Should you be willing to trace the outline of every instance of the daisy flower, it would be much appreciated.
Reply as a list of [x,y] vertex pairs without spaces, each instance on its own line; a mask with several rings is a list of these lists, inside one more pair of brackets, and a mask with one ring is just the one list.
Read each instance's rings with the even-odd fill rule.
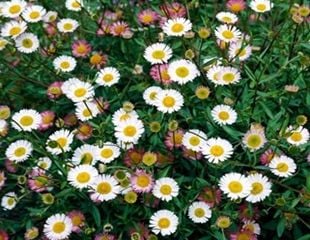
[[271,194],[271,184],[268,178],[259,173],[256,173],[249,175],[247,178],[248,181],[252,187],[252,188],[249,195],[247,196],[246,201],[253,203],[259,202],[262,201]]
[[156,64],[167,63],[170,58],[171,58],[172,54],[172,49],[167,45],[163,43],[156,43],[147,47],[144,52],[144,58],[149,62],[152,64]]
[[84,82],[76,78],[70,78],[62,84],[61,89],[64,94],[71,100],[74,102],[81,102],[87,100],[91,98],[95,95],[93,86],[89,83],[88,82]]
[[180,17],[181,18],[170,19],[164,23],[163,27],[162,28],[165,34],[166,34],[169,36],[181,36],[186,35],[184,34],[192,29],[192,23],[187,19]]
[[256,236],[253,232],[245,230],[240,230],[240,231],[230,234],[230,240],[238,240],[242,239],[253,240],[257,240],[257,238]]
[[40,169],[47,170],[51,167],[52,163],[51,159],[47,157],[40,157],[38,160],[37,165]]
[[62,129],[55,132],[51,135],[50,135],[46,144],[48,144],[47,145],[46,149],[51,153],[57,155],[61,154],[62,152],[66,152],[70,150],[70,145],[73,141],[73,135],[70,131],[65,129]]
[[235,110],[230,107],[231,106],[221,104],[214,107],[211,111],[211,115],[214,121],[220,125],[230,125],[236,122],[237,118],[237,114]]
[[173,197],[177,197],[179,193],[179,188],[178,183],[173,179],[168,177],[164,177],[157,180],[156,181],[152,191],[153,195],[158,198],[162,200],[167,202],[171,200],[172,200]]
[[243,0],[228,0],[227,4],[226,2],[226,7],[231,11],[235,13],[237,13],[245,9],[246,7],[246,2]]
[[98,172],[96,168],[92,166],[87,164],[83,164],[70,169],[68,172],[68,174],[67,178],[69,183],[74,187],[78,189],[82,189],[91,186],[96,180],[97,175],[98,177]]
[[137,143],[139,139],[142,135],[144,132],[144,126],[142,121],[138,119],[130,119],[125,121],[119,122],[115,129],[115,134],[114,134],[116,138],[124,142],[126,142]]
[[10,192],[6,193],[2,198],[1,201],[1,205],[3,208],[3,210],[11,210],[16,206],[17,202],[17,197],[16,193],[12,192]]
[[72,231],[75,232],[80,233],[82,229],[81,229],[85,224],[85,218],[84,214],[80,211],[77,210],[73,210],[68,213],[67,212],[67,216],[71,219],[73,226]]
[[153,230],[151,231],[157,235],[160,233],[163,237],[164,236],[170,235],[176,232],[179,221],[177,216],[172,212],[168,210],[160,210],[156,212],[151,216],[149,226],[149,227]]
[[12,117],[12,127],[19,131],[30,131],[38,129],[39,125],[40,126],[42,119],[40,113],[39,114],[36,110],[30,109],[23,109],[18,112],[15,113]]
[[74,11],[76,12],[81,11],[83,4],[82,0],[66,0],[65,5],[65,7],[69,10]]
[[154,106],[156,106],[156,97],[158,93],[162,91],[162,88],[156,86],[153,86],[146,88],[143,94],[143,98],[147,104]]
[[85,40],[78,40],[73,43],[71,49],[72,47],[72,55],[76,57],[80,57],[83,58],[87,57],[87,55],[91,52],[92,48],[90,44]]
[[188,217],[195,223],[205,223],[211,218],[212,212],[208,204],[202,201],[197,201],[199,202],[194,202],[189,206],[188,213]]
[[112,123],[116,126],[118,126],[120,122],[122,122],[130,120],[138,120],[139,117],[136,111],[132,110],[134,111],[127,112],[122,108],[113,113],[112,119]]
[[96,83],[101,86],[105,86],[109,87],[119,82],[120,77],[120,73],[119,72],[116,68],[112,67],[107,67],[102,69],[101,69],[99,73],[97,75],[96,79]]
[[55,11],[48,11],[43,17],[43,22],[47,23],[51,23],[55,21],[57,19],[58,15],[59,14]]
[[158,111],[160,111],[164,113],[171,113],[180,110],[184,103],[184,99],[182,95],[177,91],[173,89],[166,89],[168,90],[163,90],[156,94],[155,105],[156,106]]
[[138,193],[143,193],[150,192],[152,189],[154,184],[154,180],[152,176],[143,170],[137,169],[130,178],[131,185],[133,190],[134,191]]
[[230,142],[224,139],[218,138],[212,138],[207,140],[205,145],[202,148],[202,152],[205,156],[209,162],[217,164],[230,158],[233,153],[233,147]]
[[116,21],[118,22],[114,22],[110,27],[110,33],[114,36],[119,36],[123,37],[127,35],[130,35],[131,33],[131,31],[127,23],[123,21]]
[[138,13],[138,20],[141,24],[148,25],[154,24],[159,18],[159,15],[154,11],[150,9],[145,9],[147,10],[144,10]]
[[238,41],[241,37],[241,32],[234,26],[232,26],[224,24],[225,25],[221,25],[215,29],[215,34],[218,39],[223,41],[227,43],[234,42]]
[[253,152],[263,147],[264,145],[267,141],[265,136],[264,127],[263,127],[259,124],[251,124],[251,128],[248,131],[244,136],[242,140],[243,144]]
[[62,55],[54,59],[53,64],[55,70],[59,70],[63,72],[70,72],[74,70],[76,66],[76,61],[73,57],[69,56]]
[[196,152],[200,152],[205,145],[206,143],[207,135],[203,132],[199,130],[195,129],[191,129],[184,134],[182,141],[183,146],[187,147],[186,148]]
[[280,177],[288,177],[294,174],[297,168],[297,166],[293,159],[284,155],[280,155],[282,156],[275,156],[268,165],[272,173]]
[[165,142],[164,142],[166,146],[169,150],[172,150],[174,148],[178,148],[182,147],[182,142],[184,134],[184,131],[181,129],[179,129],[175,131],[169,131],[166,136],[165,138]]
[[228,51],[229,57],[230,59],[234,59],[236,58],[240,61],[244,61],[248,59],[251,56],[252,52],[252,48],[250,45],[242,44],[242,41],[238,41],[238,42],[231,43],[229,47],[229,53]]
[[261,231],[261,229],[259,225],[259,224],[254,221],[249,220],[245,220],[242,227],[242,230],[246,231],[250,231],[255,234],[258,235],[260,235]]
[[298,146],[307,143],[309,139],[309,131],[301,126],[296,129],[293,128],[293,126],[289,126],[286,131],[289,135],[286,139],[288,143],[292,144],[293,145]]
[[195,64],[188,60],[182,59],[180,60],[176,60],[170,63],[169,64],[168,69],[168,73],[172,81],[177,82],[177,83],[182,85],[192,81],[197,77],[201,75]]
[[27,25],[26,22],[22,21],[19,21],[13,20],[4,24],[2,28],[1,29],[1,36],[4,37],[10,37],[15,38],[21,34],[27,29]]
[[225,67],[217,65],[213,65],[208,71],[207,74],[207,78],[217,86],[218,85],[222,85],[222,82],[219,81],[219,75],[221,71],[222,73],[222,69]]
[[267,0],[252,0],[249,5],[251,9],[258,13],[262,13],[270,11],[273,6],[273,2],[272,4],[271,1]]
[[79,23],[75,20],[70,18],[64,18],[66,19],[61,19],[57,24],[57,28],[60,32],[64,33],[68,33],[73,32],[79,27]]
[[41,124],[40,122],[39,130],[41,130],[42,131],[47,129],[53,126],[56,115],[55,114],[53,111],[47,110],[48,111],[44,111],[40,113],[41,117]]
[[4,137],[5,136],[8,134],[9,126],[6,120],[4,120],[0,119],[0,136]]
[[225,174],[225,175],[220,178],[219,185],[220,189],[232,200],[237,200],[238,198],[242,198],[246,197],[250,194],[252,187],[247,178],[239,173],[232,172],[232,173]]
[[3,8],[1,9],[1,13],[4,17],[13,18],[17,18],[24,10],[27,4],[28,3],[23,0],[13,0],[9,1],[6,1],[4,4]]
[[33,149],[32,145],[29,141],[25,140],[17,140],[9,145],[5,152],[5,154],[8,159],[17,163],[20,162],[22,162],[28,159],[31,154]]
[[82,101],[84,102],[80,102],[76,103],[76,106],[75,113],[77,117],[80,121],[86,121],[92,119],[98,115],[99,114],[99,110],[96,103],[88,101]]
[[49,239],[52,240],[58,240],[67,239],[71,233],[72,231],[73,226],[72,222],[70,218],[64,214],[59,214],[59,213],[49,217],[45,222],[43,231],[45,236]]
[[226,85],[238,83],[241,77],[240,78],[240,73],[238,70],[238,69],[231,67],[222,67],[218,75],[218,81],[219,85]]
[[104,163],[105,164],[112,162],[114,160],[119,157],[121,153],[119,147],[115,144],[111,142],[105,142],[102,147],[101,147],[98,149],[99,153],[99,161]]
[[15,44],[17,48],[17,50],[23,53],[31,53],[36,51],[39,47],[39,40],[37,36],[31,33],[24,33],[20,35],[15,39]]
[[99,148],[96,146],[88,144],[85,144],[74,150],[73,156],[71,160],[74,165],[85,164],[91,165],[95,165],[97,161],[99,158]]
[[233,24],[237,22],[238,21],[238,17],[234,14],[229,12],[220,12],[216,14],[216,17],[220,22],[228,24]]
[[100,175],[98,176],[97,176],[94,182],[90,185],[90,189],[89,191],[91,194],[90,198],[95,202],[99,202],[108,201],[113,199],[117,197],[117,194],[119,194],[121,189],[118,183],[113,176],[107,175]]
[[168,64],[160,64],[156,65],[153,65],[150,70],[150,76],[156,81],[160,83],[166,85],[168,85],[173,82],[172,81],[169,74],[168,73]]
[[0,50],[1,52],[4,48],[5,50],[6,45],[9,43],[6,39],[0,37]]
[[28,22],[33,23],[41,21],[46,13],[46,11],[42,6],[38,5],[30,5],[32,6],[27,6],[23,12],[22,11],[22,16],[24,20]]

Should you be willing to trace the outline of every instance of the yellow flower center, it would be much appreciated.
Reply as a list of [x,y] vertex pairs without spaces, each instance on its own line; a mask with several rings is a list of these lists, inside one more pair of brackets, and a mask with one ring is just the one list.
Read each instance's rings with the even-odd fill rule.
[[124,135],[128,137],[133,137],[137,132],[137,130],[135,126],[129,125],[130,126],[126,126],[123,131]]
[[74,95],[77,97],[83,97],[87,92],[88,91],[84,88],[79,88],[74,91]]
[[82,163],[85,164],[91,164],[93,160],[93,155],[90,153],[84,153],[82,156]]
[[310,9],[309,8],[305,6],[301,6],[298,10],[298,13],[303,17],[307,17],[309,15],[310,11]]
[[75,226],[79,226],[82,222],[82,221],[81,217],[77,215],[78,216],[73,216],[71,219],[73,225]]
[[229,39],[229,40],[233,38],[234,36],[233,32],[229,30],[226,30],[222,32],[222,36],[223,34],[224,38]]
[[112,81],[114,78],[112,74],[108,73],[104,75],[102,79],[104,80],[102,81],[108,82]]
[[252,238],[248,235],[250,234],[244,233],[239,233],[236,240],[249,240]]
[[151,92],[149,96],[149,97],[151,100],[155,100],[157,93],[158,92]]
[[253,195],[257,195],[261,193],[264,189],[263,185],[262,184],[258,182],[254,182],[253,184],[252,182],[252,187],[251,194]]
[[167,218],[162,218],[158,221],[158,225],[160,229],[165,229],[169,227],[170,225],[170,220]]
[[[0,39],[0,48],[5,47],[7,43],[7,41],[3,39]],[[0,238],[0,240],[1,240],[1,239]]]
[[247,142],[248,147],[253,148],[257,148],[261,145],[262,141],[262,140],[260,136],[256,134],[253,134],[249,136]]
[[101,60],[102,62],[102,57],[98,54],[93,55],[90,59],[90,63],[94,65],[100,64]]
[[178,67],[175,72],[178,77],[184,78],[188,76],[189,75],[189,71],[188,68],[187,68],[183,66],[182,67]]
[[34,11],[30,13],[29,17],[32,19],[38,19],[36,18],[40,17],[40,12],[36,11]]
[[184,25],[180,23],[176,23],[174,24],[173,24],[171,28],[172,32],[179,33],[183,31],[184,29]]
[[198,146],[200,143],[200,138],[196,136],[192,136],[191,138],[190,136],[189,143],[193,146]]
[[224,229],[229,227],[231,223],[230,219],[227,217],[219,217],[216,223],[218,227],[222,228]]
[[170,185],[165,184],[160,187],[160,192],[164,195],[170,195],[172,193],[172,189]]
[[67,142],[67,139],[63,137],[61,137],[56,140],[56,141],[61,148],[64,148]]
[[144,175],[141,175],[137,177],[137,179],[136,184],[140,187],[144,188],[148,186],[149,186],[150,182],[150,180],[148,176]]
[[87,172],[81,172],[76,176],[76,180],[80,183],[85,183],[89,182],[89,181],[91,177],[89,173]]
[[234,12],[238,12],[242,10],[242,5],[239,3],[233,3],[230,8],[232,12],[233,11]]
[[25,155],[26,151],[25,147],[20,147],[16,149],[15,148],[14,154],[16,157],[20,157],[24,155]]
[[40,164],[39,162],[39,167],[43,169],[46,169],[48,167],[46,162],[41,162]]
[[153,20],[153,16],[150,14],[146,14],[142,16],[142,22],[147,24],[148,23],[152,22]]
[[71,23],[65,23],[63,26],[64,29],[68,31],[72,30],[73,28],[73,24]]
[[196,208],[194,212],[194,215],[199,218],[200,218],[204,217],[205,213],[204,209],[200,208]]
[[71,6],[74,8],[75,8],[79,9],[81,6],[77,1],[73,1],[75,2],[72,2]]
[[225,121],[229,119],[229,113],[225,111],[221,111],[218,115],[219,119]]
[[112,190],[111,184],[107,182],[102,182],[98,184],[97,187],[97,192],[101,194],[109,194]]
[[282,162],[280,163],[278,163],[278,165],[276,167],[277,170],[282,173],[287,172],[289,169],[289,167],[286,163]]
[[31,39],[23,39],[22,42],[22,46],[26,48],[31,48],[33,45],[33,43]]
[[32,125],[34,120],[33,119],[31,116],[23,116],[20,120],[20,124],[23,126],[28,126]]
[[172,107],[174,106],[176,101],[175,100],[174,98],[170,96],[166,96],[166,98],[165,96],[162,102],[165,107],[170,108],[168,107]]
[[174,143],[179,145],[180,144],[182,143],[183,138],[183,134],[177,133],[175,133],[174,136],[174,138],[172,138],[172,142],[174,139]]
[[152,57],[155,59],[161,60],[162,59],[165,57],[165,52],[161,50],[156,50],[152,53]]
[[82,113],[84,117],[90,117],[92,115],[90,110],[88,109],[84,109]]
[[223,76],[223,80],[226,82],[230,83],[231,82],[235,79],[235,75],[232,73],[225,73]]
[[15,36],[19,34],[20,34],[22,29],[18,26],[14,26],[16,27],[12,27],[9,32],[11,36]]
[[165,81],[169,81],[170,79],[170,77],[167,70],[164,70],[160,72],[161,78],[161,80]]
[[237,181],[231,181],[228,186],[229,190],[233,193],[240,193],[243,189],[243,187],[241,183]]
[[261,3],[259,4],[257,4],[256,8],[260,11],[265,11],[266,9],[267,8],[265,4]]
[[76,51],[80,54],[85,54],[87,50],[87,47],[83,44],[79,44],[77,48],[76,47]]
[[230,17],[226,16],[225,15],[222,19],[223,22],[230,23],[232,22],[232,19]]
[[148,166],[150,166],[154,164],[157,160],[157,155],[153,153],[149,152],[148,152],[143,155],[142,162]]
[[15,203],[15,199],[11,197],[10,196],[7,200],[7,204],[10,206],[14,205]]
[[302,140],[302,134],[299,132],[293,132],[290,137],[293,141],[298,142]]
[[68,69],[70,67],[70,63],[67,61],[63,61],[62,63],[61,61],[60,67],[63,69]]
[[210,148],[210,153],[215,156],[218,157],[222,155],[223,155],[224,151],[223,147],[218,145],[215,145]]
[[235,54],[239,56],[240,57],[242,57],[246,55],[246,49],[242,49],[241,51],[241,49],[237,49],[235,52]]
[[64,232],[66,226],[64,222],[58,221],[60,222],[56,222],[53,226],[53,228],[52,228],[54,233],[59,234],[63,232]]
[[9,8],[9,12],[12,14],[16,14],[20,12],[21,10],[21,6],[19,5],[13,5]]
[[111,148],[106,148],[102,150],[101,151],[101,156],[104,158],[110,158],[113,154],[113,150],[109,149]]

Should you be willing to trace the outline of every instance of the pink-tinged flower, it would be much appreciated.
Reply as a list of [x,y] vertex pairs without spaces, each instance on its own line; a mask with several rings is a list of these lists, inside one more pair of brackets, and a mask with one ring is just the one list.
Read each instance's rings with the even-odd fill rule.
[[58,81],[56,81],[54,82],[48,86],[47,93],[49,99],[56,99],[60,97],[63,93],[61,89],[61,87],[63,83],[64,82]]
[[8,236],[7,232],[1,229],[0,230],[0,239],[3,240],[9,240],[9,236]]
[[89,139],[92,135],[93,129],[93,127],[87,123],[80,123],[78,128],[77,128],[75,136],[76,136],[76,138],[82,141]]
[[30,227],[32,228],[28,228],[24,235],[24,239],[26,240],[30,240],[35,239],[39,236],[39,229],[36,227]]
[[151,191],[153,187],[154,183],[154,180],[151,174],[149,174],[143,170],[139,169],[137,169],[133,174],[130,179],[131,185],[134,191],[138,193],[146,193]]
[[257,220],[259,217],[259,210],[257,206],[253,207],[250,209],[246,203],[244,204],[242,204],[239,209],[239,217],[242,221],[253,220]]
[[97,234],[94,239],[95,240],[116,240],[116,237],[113,235],[106,233],[99,233],[101,234]]
[[193,160],[198,160],[202,159],[203,156],[201,152],[196,152],[192,150],[188,149],[187,148],[183,146],[182,149],[183,150],[182,153],[183,157],[186,158]]
[[119,36],[123,37],[126,36],[126,35],[131,33],[130,29],[127,23],[123,21],[118,21],[114,23],[111,26],[111,34],[114,36]]
[[126,151],[124,159],[124,164],[129,167],[135,166],[139,165],[142,161],[143,156],[144,152],[144,150],[138,149],[133,148]]
[[166,17],[171,18],[186,17],[186,13],[187,14],[185,6],[177,2],[174,2],[170,4],[164,4],[161,6],[161,10],[162,10]]
[[165,85],[168,85],[173,82],[172,81],[168,73],[168,64],[160,64],[156,65],[153,65],[151,69],[150,70],[150,76],[156,81]]
[[94,104],[96,104],[98,109],[100,113],[103,113],[109,109],[110,105],[108,101],[103,100],[103,98],[101,97],[97,97],[99,98],[95,98],[93,101]]
[[129,233],[130,237],[135,236],[135,234],[138,234],[140,236],[140,240],[147,240],[149,236],[150,232],[148,228],[143,223],[139,223],[136,227],[129,230]]
[[28,175],[28,185],[31,190],[37,192],[41,192],[46,191],[49,184],[50,183],[48,178],[45,174],[45,170],[37,168],[35,169],[33,169]]
[[145,9],[147,10],[144,10],[138,13],[138,20],[141,24],[148,25],[154,24],[155,22],[159,20],[159,16],[158,13],[150,9]]
[[74,211],[70,211],[67,215],[71,220],[73,225],[72,231],[77,233],[81,232],[81,228],[85,225],[85,217],[83,213],[81,211],[73,210]]
[[97,35],[100,36],[106,35],[110,33],[111,31],[111,24],[108,23],[104,21],[103,21],[99,23],[99,27],[96,32]]
[[249,231],[246,231],[243,230],[239,231],[230,235],[230,240],[238,240],[242,239],[251,240],[257,240],[257,239],[256,235]]
[[85,58],[90,53],[92,49],[90,44],[85,40],[76,40],[72,45],[72,52],[73,56],[78,57]]
[[102,66],[106,65],[108,58],[109,57],[101,52],[96,52],[92,54],[89,60],[89,61],[92,66],[98,68],[96,69],[100,69]]
[[48,36],[49,37],[51,37],[57,34],[57,30],[56,23],[47,23],[45,24],[44,25],[44,29]]
[[0,135],[1,137],[5,137],[8,133],[9,129],[9,125],[8,125],[7,121],[0,119]]
[[240,12],[246,8],[246,2],[243,0],[230,0],[226,3],[226,7],[231,11],[235,13],[236,13]]
[[268,165],[271,161],[275,155],[275,154],[272,149],[269,149],[265,151],[260,157],[260,162],[264,165]]
[[5,184],[6,177],[5,176],[4,171],[1,171],[0,174],[0,191]]
[[111,10],[106,10],[104,13],[104,19],[111,22],[115,22],[115,21],[119,20],[120,16],[120,15],[115,12],[109,11]]
[[157,152],[157,160],[156,165],[161,166],[159,165],[167,164],[171,164],[174,160],[174,155],[173,157],[172,153],[167,153],[163,154],[159,152]]
[[200,201],[204,201],[206,203],[210,206],[210,208],[214,207],[215,205],[219,205],[219,204],[221,201],[221,193],[220,189],[218,189],[211,187],[205,187],[199,195],[198,198]]
[[184,133],[185,132],[181,129],[179,129],[175,131],[169,131],[166,136],[164,142],[166,147],[170,150],[172,150],[174,148],[178,148],[182,147],[182,141]]
[[8,159],[6,159],[5,162],[5,166],[8,172],[13,173],[17,172],[18,166],[16,163]]
[[52,111],[48,110],[40,113],[41,117],[41,123],[39,127],[39,131],[40,130],[42,131],[47,129],[51,127],[52,127],[55,119],[55,113]]
[[74,113],[71,113],[67,114],[64,118],[64,124],[67,126],[72,127],[70,126],[74,126],[78,123],[78,119]]

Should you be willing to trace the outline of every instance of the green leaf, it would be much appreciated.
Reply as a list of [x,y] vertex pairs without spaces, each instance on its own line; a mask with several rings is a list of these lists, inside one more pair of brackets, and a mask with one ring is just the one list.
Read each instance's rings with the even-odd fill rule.
[[308,235],[305,235],[297,239],[298,240],[310,240],[310,234],[306,234]]
[[278,237],[281,237],[283,234],[284,233],[286,220],[283,218],[278,222],[277,229],[277,233]]
[[98,209],[95,205],[91,205],[91,213],[93,217],[97,227],[99,227],[97,228],[101,227],[101,218],[100,213]]

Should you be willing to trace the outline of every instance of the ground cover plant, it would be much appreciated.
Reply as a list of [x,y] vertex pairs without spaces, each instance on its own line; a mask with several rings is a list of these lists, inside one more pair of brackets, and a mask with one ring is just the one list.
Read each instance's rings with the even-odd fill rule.
[[230,0],[224,1],[206,0],[154,1],[96,0],[9,0],[0,3],[0,239],[86,239],[104,240],[129,239],[133,240],[182,239],[204,240],[309,239],[310,171],[308,116],[310,111],[309,74],[310,57],[309,32],[310,9],[306,1],[288,0]]

